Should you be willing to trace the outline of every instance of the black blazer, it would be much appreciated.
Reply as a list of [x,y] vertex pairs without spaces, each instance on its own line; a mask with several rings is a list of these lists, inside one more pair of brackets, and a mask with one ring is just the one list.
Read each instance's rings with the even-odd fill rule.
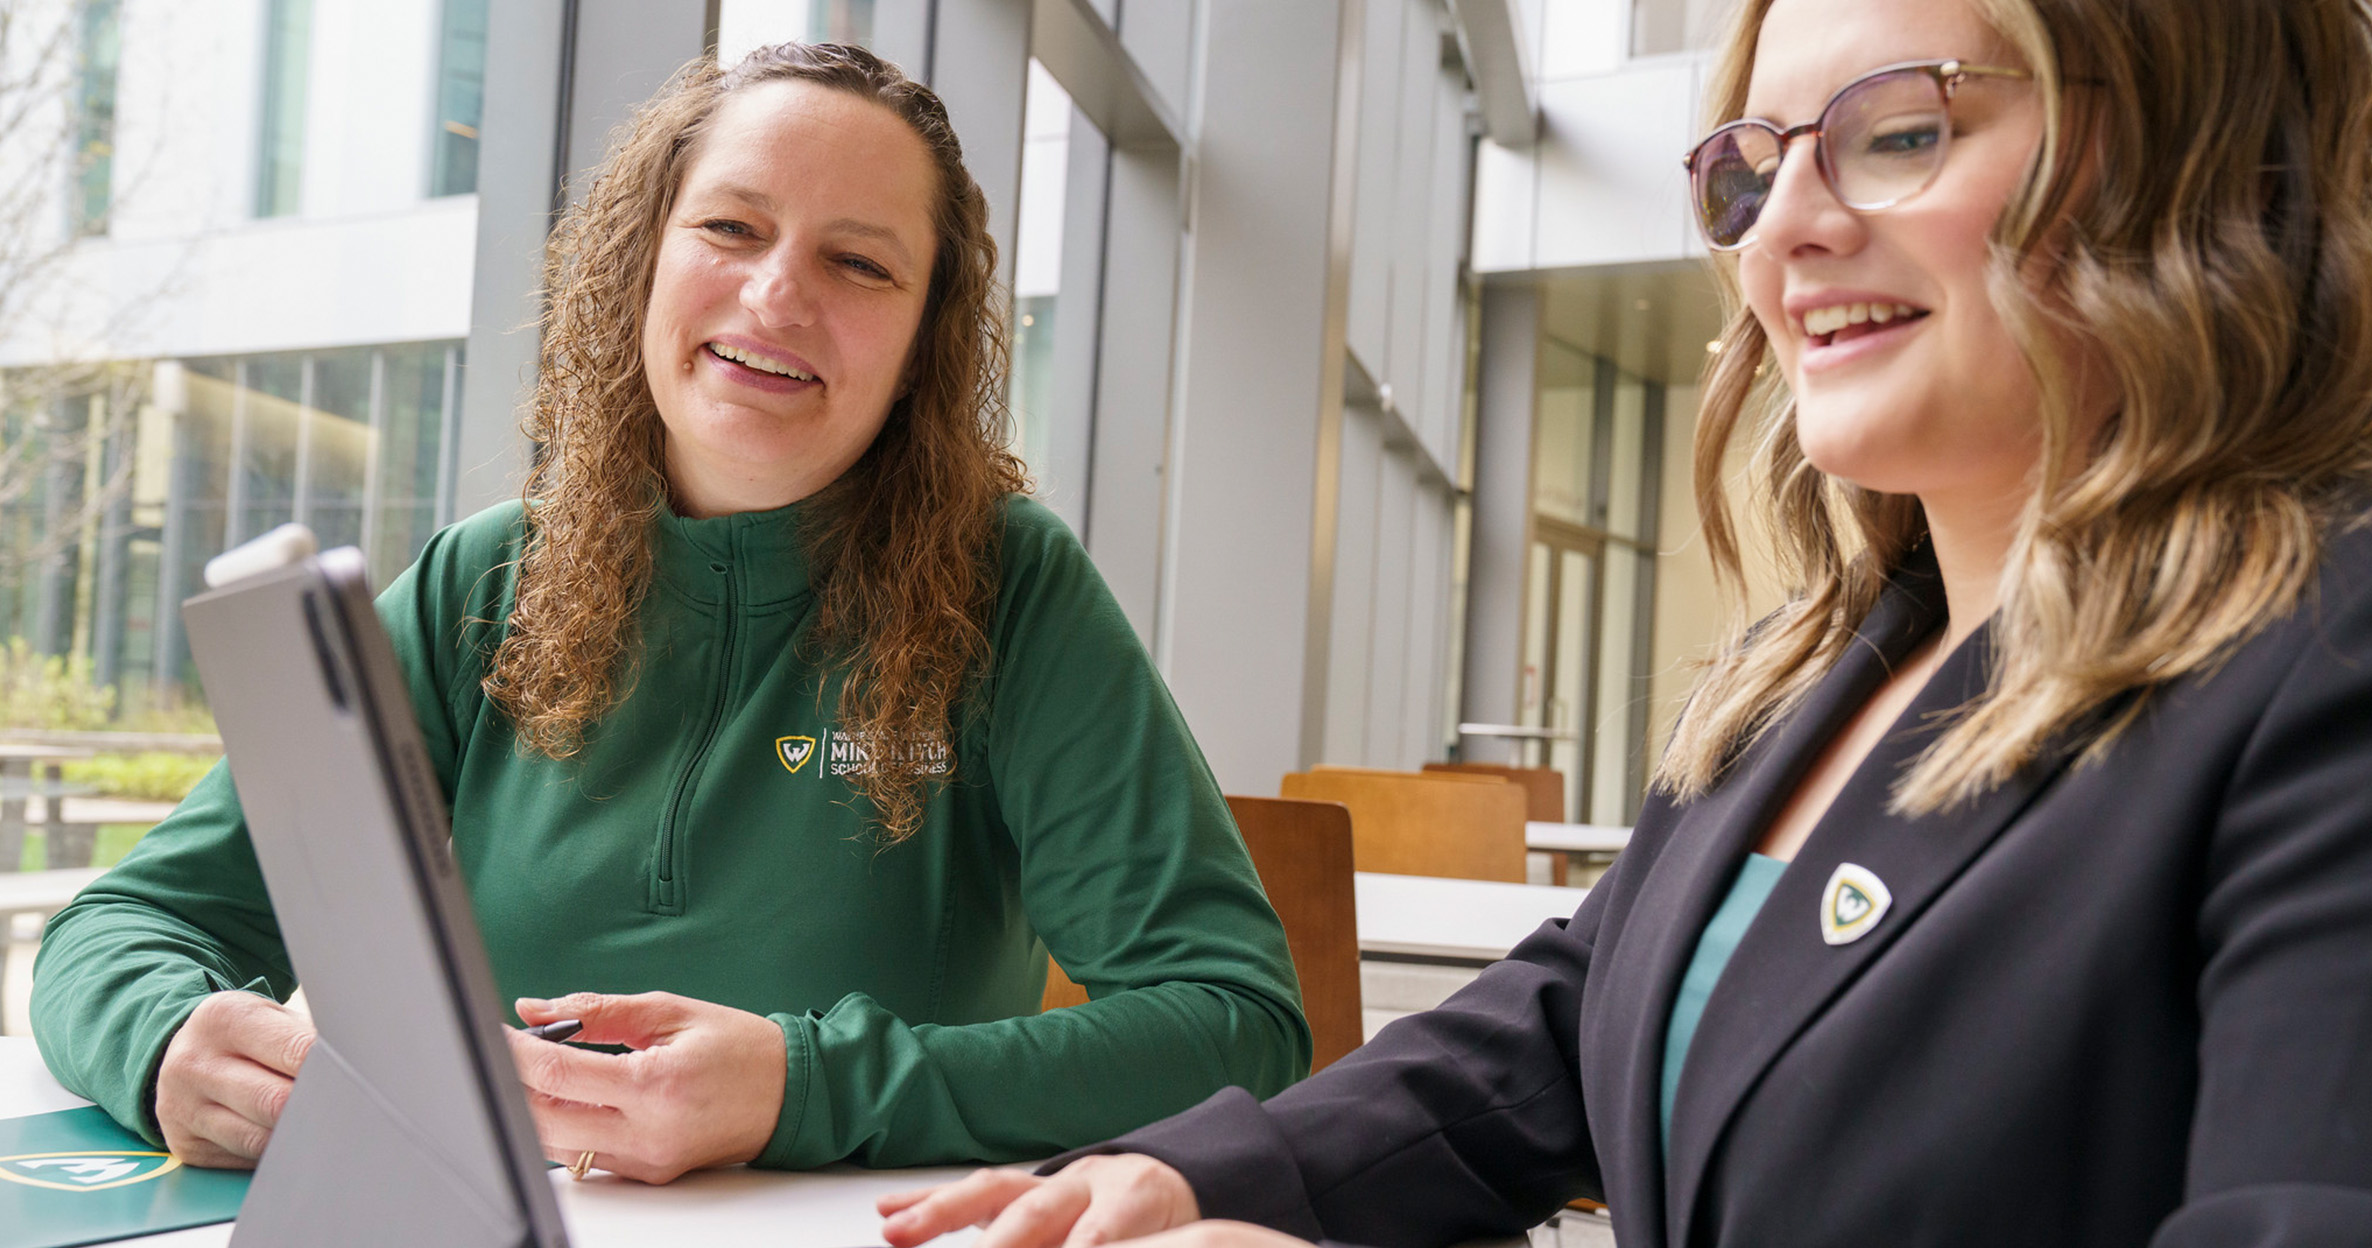
[[[1819,751],[1944,613],[1932,561],[1913,561],[1859,630],[1861,639],[1791,717],[1742,754],[1718,789],[1686,805],[1650,798],[1627,850],[1573,918],[1550,922],[1439,1009],[1395,1023],[1347,1059],[1263,1104],[1238,1089],[1096,1150],[1155,1154],[1187,1174],[1207,1216],[1244,1218],[1302,1236],[1400,1246],[1520,1232],[1575,1195],[1603,1196],[1624,1248],[1688,1245],[2224,1246],[2372,1244],[2372,531],[2335,536],[2309,597],[2207,675],[2161,689],[2102,758],[2051,757],[1967,808],[1911,820],[1886,813],[1889,785],[1933,733],[1935,716],[1983,688],[1989,633],[1960,646],[1843,790],[1756,917],[1707,1004],[1676,1095],[1668,1171],[1659,1144],[1659,1079],[1666,1024],[1681,972],[1737,868]],[[1829,946],[1817,921],[1824,885],[1845,862],[1868,868],[1892,891],[1892,908],[1856,942]]]

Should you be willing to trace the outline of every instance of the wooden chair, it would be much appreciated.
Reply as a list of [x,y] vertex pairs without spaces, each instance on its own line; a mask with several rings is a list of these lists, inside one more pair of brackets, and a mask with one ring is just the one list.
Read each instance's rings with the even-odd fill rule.
[[1090,999],[1086,990],[1068,977],[1059,965],[1050,956],[1048,960],[1048,971],[1042,999],[1041,1012],[1084,1004]]
[[[1363,1027],[1353,865],[1353,837],[1350,813],[1340,804],[1253,797],[1227,798],[1263,886],[1284,927],[1314,1039],[1313,1070],[1324,1068],[1363,1042]],[[1086,1003],[1088,994],[1051,962],[1041,1009],[1048,1010]]]
[[1565,799],[1565,780],[1562,772],[1549,768],[1526,768],[1486,763],[1444,762],[1425,762],[1423,771],[1496,776],[1515,782],[1525,790],[1528,821],[1567,822]]
[[[1424,771],[1499,776],[1523,786],[1527,799],[1527,820],[1541,822],[1567,822],[1568,813],[1565,802],[1565,781],[1562,773],[1550,768],[1526,768],[1484,763],[1425,762]],[[1568,883],[1569,856],[1563,853],[1549,854],[1553,883],[1561,886]]]
[[1525,792],[1502,777],[1454,772],[1412,773],[1323,766],[1283,777],[1283,797],[1342,802],[1351,813],[1357,870],[1363,871],[1516,882],[1525,882]]
[[1264,887],[1285,928],[1314,1040],[1313,1071],[1324,1068],[1364,1042],[1354,879],[1354,825],[1350,811],[1339,803],[1230,795],[1228,801]]

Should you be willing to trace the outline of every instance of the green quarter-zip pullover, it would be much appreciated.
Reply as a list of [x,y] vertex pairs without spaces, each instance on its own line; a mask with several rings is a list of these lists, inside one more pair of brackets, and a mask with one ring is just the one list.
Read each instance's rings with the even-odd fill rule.
[[[854,741],[834,721],[839,687],[802,643],[814,619],[796,509],[655,523],[656,574],[640,613],[640,648],[625,697],[566,762],[527,752],[479,686],[510,609],[524,513],[509,503],[441,531],[378,601],[452,812],[455,844],[503,997],[665,990],[772,1016],[784,1031],[789,1075],[777,1128],[759,1164],[793,1169],[849,1159],[880,1166],[1031,1159],[1106,1138],[1188,1107],[1228,1084],[1266,1096],[1305,1074],[1312,1050],[1285,941],[1208,767],[1134,634],[1072,534],[1038,503],[1015,497],[1005,507],[991,662],[979,705],[947,743]],[[225,768],[219,767],[122,862],[50,922],[38,957],[33,1015],[42,1055],[60,1081],[155,1141],[154,1072],[171,1035],[207,992],[243,987],[285,999],[296,986]],[[871,749],[922,749],[952,769],[910,840],[884,845],[849,777]],[[1047,948],[1094,1000],[1039,1015]]]

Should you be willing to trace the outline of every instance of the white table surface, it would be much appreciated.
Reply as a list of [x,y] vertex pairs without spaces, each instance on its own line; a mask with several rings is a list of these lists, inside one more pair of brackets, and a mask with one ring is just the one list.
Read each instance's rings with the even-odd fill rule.
[[1577,853],[1618,853],[1627,846],[1632,829],[1626,826],[1532,821],[1526,823],[1526,848],[1537,851]]
[[1587,896],[1589,889],[1540,885],[1361,872],[1355,874],[1358,934],[1361,953],[1469,963],[1496,961],[1549,918],[1570,916]]
[[[686,1243],[716,1246],[766,1245],[770,1248],[845,1248],[882,1242],[873,1202],[881,1195],[954,1179],[970,1172],[970,1167],[882,1171],[843,1167],[808,1173],[771,1172],[737,1168],[693,1174],[661,1188],[622,1180],[596,1171],[582,1183],[570,1181],[562,1170],[551,1172],[573,1248],[639,1248]],[[0,1118],[81,1107],[88,1103],[63,1090],[49,1075],[31,1038],[0,1036]],[[158,1248],[217,1248],[230,1242],[231,1224],[225,1223],[116,1242]],[[944,1237],[935,1243],[959,1247],[977,1239],[977,1231],[967,1230]]]

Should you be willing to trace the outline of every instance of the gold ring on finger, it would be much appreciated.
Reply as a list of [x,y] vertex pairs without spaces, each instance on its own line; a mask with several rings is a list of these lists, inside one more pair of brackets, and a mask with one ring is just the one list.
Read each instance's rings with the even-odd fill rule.
[[587,1150],[580,1153],[574,1161],[565,1167],[573,1180],[582,1181],[593,1166],[595,1151]]

